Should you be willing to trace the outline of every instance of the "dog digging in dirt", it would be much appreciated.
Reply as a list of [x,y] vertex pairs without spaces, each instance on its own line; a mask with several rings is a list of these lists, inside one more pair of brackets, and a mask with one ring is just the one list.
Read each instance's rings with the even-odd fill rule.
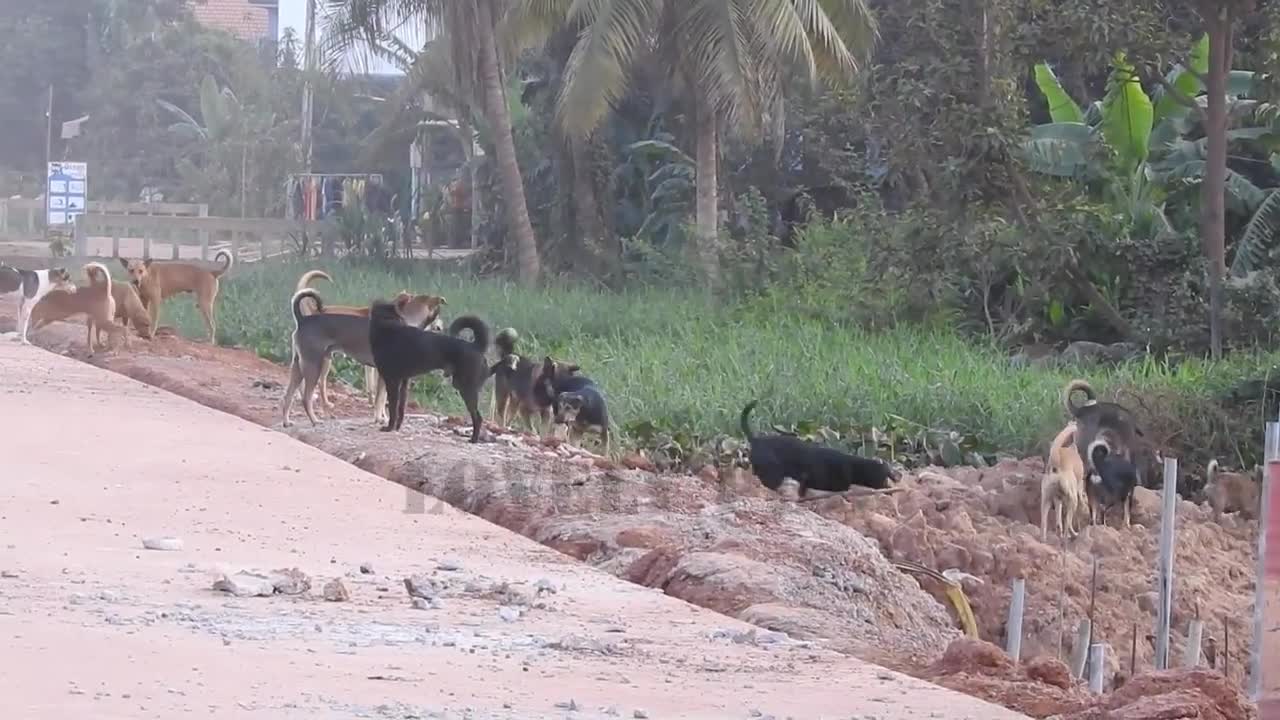
[[[490,342],[489,327],[477,317],[468,315],[455,319],[446,334],[428,331],[406,325],[392,303],[376,302],[371,305],[368,325],[369,341],[375,366],[385,382],[387,390],[389,419],[382,431],[397,431],[403,426],[411,378],[437,370],[443,371],[463,400],[472,421],[471,443],[479,443],[483,419],[479,409],[479,394],[491,371],[485,356]],[[457,336],[464,330],[471,330],[473,340],[469,341]]]
[[1220,522],[1224,513],[1238,513],[1243,517],[1249,519],[1257,519],[1261,498],[1261,483],[1252,476],[1242,473],[1228,472],[1220,470],[1216,459],[1212,459],[1207,467],[1205,493],[1211,508],[1213,509],[1215,522]]
[[749,416],[758,403],[753,400],[744,407],[740,417],[741,428],[750,446],[750,463],[754,473],[765,487],[776,492],[788,477],[798,483],[798,497],[804,499],[810,489],[833,493],[844,493],[854,485],[877,490],[886,489],[896,474],[887,464],[877,459],[863,458],[788,435],[756,435],[750,429]]
[[140,299],[148,311],[153,332],[159,329],[159,312],[161,303],[172,296],[183,293],[193,293],[196,297],[196,305],[206,325],[210,344],[216,341],[215,305],[220,286],[220,278],[230,270],[234,263],[234,257],[226,250],[219,250],[214,257],[222,264],[219,268],[210,270],[185,261],[155,261],[149,258],[143,260],[120,258],[120,262],[128,274],[130,280],[137,289]]
[[569,441],[576,444],[587,431],[598,433],[607,456],[611,450],[610,419],[605,398],[594,381],[589,377],[579,374],[579,366],[559,364],[548,355],[544,361],[535,386],[534,401],[540,406],[550,404],[553,423],[567,426]]
[[1041,517],[1042,541],[1047,541],[1050,509],[1056,511],[1058,536],[1076,536],[1075,519],[1080,509],[1088,503],[1084,464],[1076,447],[1077,425],[1071,421],[1060,431],[1051,444],[1041,485],[1041,499],[1040,503]]
[[[405,322],[410,325],[440,332],[444,331],[440,315],[441,309],[448,304],[444,297],[435,295],[411,294],[407,291],[401,291],[393,300]],[[366,393],[375,410],[375,421],[382,422],[385,418],[385,386],[381,378],[370,364],[364,367]],[[367,319],[369,315],[369,306],[324,305],[323,313],[352,315]],[[320,279],[332,282],[331,276],[320,270],[310,270],[301,275],[296,285],[295,292],[310,288],[313,281]],[[328,378],[330,374],[331,360],[326,358],[320,381],[320,396],[323,405],[331,410],[334,406],[328,391]],[[319,312],[315,303],[304,298],[301,306],[304,316]]]
[[540,427],[545,428],[551,421],[551,405],[539,405],[535,391],[542,367],[536,362],[517,353],[516,347],[519,337],[515,328],[505,328],[497,333],[494,342],[499,351],[499,360],[490,367],[490,373],[494,378],[493,405],[491,415],[501,426],[508,427],[514,413],[523,420],[528,430],[536,432],[533,419],[535,415],[540,421]]
[[[1063,390],[1063,403],[1077,425],[1076,446],[1086,470],[1086,492],[1089,502],[1091,524],[1105,523],[1107,510],[1119,504],[1123,509],[1123,520],[1126,527],[1130,525],[1133,490],[1141,483],[1140,471],[1134,459],[1138,441],[1143,435],[1132,412],[1117,403],[1100,401],[1091,386],[1085,380],[1072,380]],[[1071,400],[1076,392],[1085,394],[1085,402],[1076,406]]]
[[110,336],[122,336],[125,349],[129,348],[129,336],[126,327],[114,323],[115,304],[112,294],[112,279],[106,267],[99,263],[94,262],[85,264],[84,271],[89,285],[69,291],[63,290],[51,290],[36,304],[31,313],[32,328],[39,328],[53,321],[65,320],[78,315],[86,315],[88,355],[93,355],[101,341],[101,335],[104,331]]

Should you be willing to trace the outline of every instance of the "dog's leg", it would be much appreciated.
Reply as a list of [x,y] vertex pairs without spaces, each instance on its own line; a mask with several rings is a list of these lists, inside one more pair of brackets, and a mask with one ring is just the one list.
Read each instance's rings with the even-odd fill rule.
[[1126,499],[1123,506],[1123,521],[1126,528],[1131,527],[1131,516],[1132,494]]
[[1078,499],[1074,493],[1066,493],[1061,501],[1059,519],[1059,526],[1061,531],[1063,524],[1063,517],[1065,514],[1065,519],[1066,527],[1065,531],[1068,537],[1075,537],[1076,533],[1075,524],[1075,517],[1078,512]]
[[385,420],[389,423],[391,415],[390,402],[387,390],[387,386],[381,375],[375,372],[372,388],[374,401],[375,423],[380,423]]
[[19,339],[22,345],[30,345],[28,334],[30,319],[35,303],[26,301],[24,298],[20,306]]
[[475,444],[480,442],[480,436],[483,419],[479,410],[479,388],[473,385],[465,388],[458,388],[459,392],[470,415],[472,422],[472,431],[470,443]]
[[91,358],[96,350],[96,344],[95,333],[96,325],[91,317],[87,317],[86,320],[87,336],[88,354]]
[[407,407],[407,402],[409,398],[411,385],[411,378],[405,378],[400,381],[399,401],[397,407],[395,421],[395,428],[398,432],[402,427],[406,413]]
[[313,426],[318,424],[313,405],[315,390],[320,378],[320,374],[324,366],[322,360],[315,360],[309,361],[302,357],[303,389],[302,401],[305,413]]
[[379,429],[384,432],[392,432],[395,428],[395,418],[400,400],[401,382],[397,379],[386,382],[387,410],[387,424]]
[[215,304],[218,291],[218,284],[215,279],[212,291],[205,297],[199,298],[198,306],[205,323],[208,331],[210,344],[216,344]]
[[612,437],[608,426],[604,426],[601,431],[602,438],[606,457],[611,457],[611,439]]
[[283,427],[290,427],[292,423],[290,415],[293,402],[296,393],[303,380],[303,376],[296,349],[290,367],[290,380],[282,402],[282,423]]
[[328,379],[330,375],[332,367],[332,356],[327,354],[323,361],[319,381],[319,386],[321,401],[326,410],[331,411],[335,408],[335,403],[332,402],[328,394]]

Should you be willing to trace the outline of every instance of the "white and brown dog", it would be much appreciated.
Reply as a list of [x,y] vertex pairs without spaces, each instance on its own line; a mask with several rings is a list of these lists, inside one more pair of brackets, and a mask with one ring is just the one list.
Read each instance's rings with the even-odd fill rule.
[[1077,424],[1070,421],[1054,439],[1050,447],[1041,486],[1041,519],[1042,541],[1047,541],[1050,510],[1056,511],[1058,535],[1075,536],[1075,519],[1080,509],[1088,503],[1086,484],[1085,465],[1076,447]]
[[89,285],[69,291],[58,289],[50,291],[33,309],[31,319],[33,327],[37,329],[53,321],[65,320],[80,315],[86,316],[88,354],[92,356],[100,343],[102,334],[107,333],[113,338],[122,336],[125,349],[129,347],[129,336],[126,327],[115,323],[114,319],[116,307],[112,292],[113,283],[109,272],[105,266],[92,261],[84,266],[84,272]]
[[54,289],[68,291],[75,290],[68,270],[60,267],[33,271],[19,269],[0,263],[0,296],[16,295],[19,301],[19,322],[17,339],[24,344],[29,344],[28,336],[31,314],[36,304]]

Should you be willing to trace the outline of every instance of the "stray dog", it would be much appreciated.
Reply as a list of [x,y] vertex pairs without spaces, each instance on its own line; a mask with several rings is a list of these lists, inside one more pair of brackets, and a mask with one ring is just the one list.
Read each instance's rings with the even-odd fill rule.
[[[1125,525],[1129,520],[1129,502],[1133,486],[1141,484],[1141,474],[1134,460],[1137,442],[1143,435],[1132,413],[1121,405],[1111,402],[1100,402],[1091,386],[1085,380],[1072,380],[1063,390],[1063,403],[1077,425],[1076,448],[1085,464],[1089,481],[1086,490],[1091,506],[1091,523],[1096,515],[1092,506],[1095,495],[1108,496],[1112,493],[1124,491],[1124,497],[1109,499],[1125,501]],[[1077,391],[1085,394],[1085,402],[1077,406],[1071,399]],[[1097,458],[1108,457],[1108,462],[1100,463]],[[1115,477],[1108,477],[1105,473],[1114,473]]]
[[124,337],[124,347],[129,348],[129,336],[126,327],[114,323],[115,303],[112,293],[112,279],[106,267],[98,262],[85,264],[84,270],[89,286],[79,287],[72,291],[60,290],[49,291],[31,311],[32,327],[37,329],[53,321],[64,320],[80,314],[86,315],[88,355],[92,356],[96,350],[103,331],[112,336],[118,334]]
[[[436,370],[442,370],[448,376],[465,404],[472,420],[471,443],[479,443],[482,419],[479,409],[479,394],[490,373],[485,356],[490,340],[488,326],[476,316],[458,317],[450,326],[448,334],[425,331],[405,324],[392,303],[376,302],[371,305],[368,327],[369,341],[375,365],[387,388],[389,419],[383,431],[399,430],[403,423],[411,378]],[[474,338],[470,341],[463,340],[457,334],[468,328]]]
[[500,353],[500,360],[491,366],[490,373],[494,378],[493,408],[491,414],[502,426],[508,426],[513,413],[518,414],[530,431],[534,430],[533,417],[537,416],[544,427],[551,422],[550,405],[540,405],[535,394],[538,379],[541,374],[541,365],[518,354],[515,348],[519,333],[511,327],[499,331],[494,341]]
[[810,488],[838,494],[847,491],[854,485],[875,489],[886,489],[895,473],[888,465],[877,459],[862,458],[787,435],[754,435],[750,429],[749,415],[758,403],[753,400],[744,407],[740,417],[741,428],[750,446],[750,462],[753,471],[765,487],[777,492],[786,478],[797,481],[799,498],[804,498]]
[[115,308],[114,320],[119,324],[126,327],[131,324],[139,336],[149,339],[153,337],[154,331],[150,323],[150,318],[137,292],[131,283],[124,283],[114,282],[111,287]]
[[1257,519],[1261,498],[1261,484],[1247,474],[1219,471],[1217,459],[1212,459],[1209,464],[1206,473],[1207,477],[1206,490],[1208,501],[1214,512],[1215,521],[1220,521],[1223,513],[1236,512],[1249,519]]
[[120,258],[121,263],[127,272],[149,314],[152,329],[159,327],[159,310],[162,302],[175,295],[189,292],[196,295],[196,303],[207,327],[210,344],[216,341],[215,305],[220,286],[220,278],[233,267],[234,259],[230,252],[220,249],[215,256],[222,264],[220,268],[209,270],[184,261],[168,261],[156,262],[149,258],[143,260]]
[[[406,291],[401,291],[394,300],[403,320],[409,325],[443,331],[440,309],[448,303],[444,297],[432,295],[412,295]],[[365,365],[365,390],[375,410],[375,421],[383,421],[385,387],[381,378],[371,365]],[[368,318],[370,308],[359,306],[325,305],[319,310],[319,301],[305,298],[302,306],[304,315],[322,312],[332,314],[345,314]],[[312,270],[304,273],[298,281],[294,292],[309,288],[314,280],[323,279],[332,282],[332,278],[322,270]],[[330,373],[331,360],[326,358],[320,382],[321,402],[328,408],[335,407],[328,393],[328,377]]]
[[74,287],[69,272],[64,268],[60,267],[36,271],[22,270],[0,263],[0,296],[12,294],[17,295],[19,300],[19,317],[18,338],[22,344],[29,345],[28,332],[33,309],[51,290],[73,291]]
[[550,357],[545,357],[538,383],[541,389],[536,397],[549,398],[555,424],[568,425],[570,442],[576,442],[587,431],[593,431],[599,434],[604,445],[606,456],[610,451],[609,416],[605,399],[595,383],[588,377],[577,374],[578,366],[561,367]]
[[1076,534],[1075,518],[1080,508],[1088,503],[1084,464],[1075,445],[1076,423],[1070,422],[1060,431],[1051,444],[1041,486],[1041,516],[1042,542],[1047,540],[1048,521],[1051,508],[1056,511],[1058,532],[1059,536]]
[[1129,527],[1131,520],[1131,509],[1134,489],[1139,483],[1139,470],[1133,462],[1119,455],[1108,452],[1104,443],[1096,439],[1091,446],[1091,462],[1096,472],[1090,475],[1086,487],[1086,494],[1089,500],[1091,524],[1106,524],[1106,514],[1108,510],[1118,504],[1122,506],[1124,527]]

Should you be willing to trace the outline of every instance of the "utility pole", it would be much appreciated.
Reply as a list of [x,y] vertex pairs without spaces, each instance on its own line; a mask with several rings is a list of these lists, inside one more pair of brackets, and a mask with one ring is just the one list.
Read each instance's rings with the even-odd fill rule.
[[306,0],[306,16],[304,40],[303,88],[301,124],[301,149],[304,171],[310,173],[312,168],[313,148],[312,136],[314,76],[316,71],[316,50],[315,46],[316,24],[316,0]]
[[40,174],[44,188],[43,194],[45,199],[44,221],[47,225],[49,215],[49,206],[50,200],[48,191],[49,189],[48,170],[52,157],[52,137],[53,123],[52,114],[54,98],[54,86],[51,82],[49,86],[46,114],[46,141],[45,166]]

